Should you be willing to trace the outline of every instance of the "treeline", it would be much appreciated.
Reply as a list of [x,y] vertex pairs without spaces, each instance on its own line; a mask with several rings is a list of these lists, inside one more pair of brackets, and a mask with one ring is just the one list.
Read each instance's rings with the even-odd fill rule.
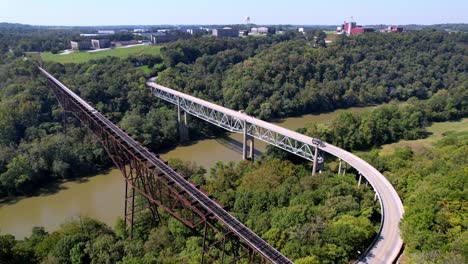
[[427,99],[440,89],[466,88],[466,49],[468,40],[465,33],[451,34],[435,31],[420,31],[401,34],[367,34],[351,37],[344,36],[325,48],[312,48],[302,35],[287,41],[278,43],[246,60],[241,51],[234,49],[198,58],[192,63],[193,59],[179,60],[179,64],[169,64],[170,68],[159,74],[159,82],[170,87],[184,91],[190,94],[211,100],[233,109],[244,110],[248,113],[264,119],[324,111],[358,105],[379,104],[393,99],[405,101],[412,97]]
[[[95,33],[99,28],[85,27],[61,27],[39,26],[35,26],[20,24],[0,23],[0,54],[2,53],[16,57],[22,56],[28,52],[44,52],[48,51],[55,53],[70,48],[70,41],[75,40],[90,39],[90,37],[84,37],[79,35],[83,33]],[[125,41],[137,39],[142,39],[142,37],[134,35],[129,32],[116,32],[115,34],[103,36],[98,36],[93,38],[106,38],[112,41]]]
[[449,24],[444,24],[424,25],[418,25],[416,24],[404,25],[402,26],[406,29],[413,30],[419,30],[423,28],[441,30],[457,31],[468,32],[468,24],[466,23],[451,23]]
[[0,23],[0,51],[7,52],[11,49],[11,53],[17,57],[22,55],[26,52],[30,52],[57,51],[66,49],[70,47],[70,41],[73,37],[83,33],[82,30],[74,28],[56,28],[16,24]]
[[405,212],[403,220],[400,225],[402,235],[405,245],[405,262],[414,263],[468,263],[467,245],[468,237],[468,225],[467,221],[468,211],[467,167],[468,161],[468,133],[464,133],[447,133],[443,139],[438,142],[432,147],[416,153],[408,148],[396,149],[393,154],[382,155],[376,150],[362,156],[372,164],[385,175],[397,190],[405,206]]
[[354,177],[343,178],[329,172],[317,177],[310,177],[310,167],[303,165],[293,165],[290,161],[277,159],[267,155],[262,162],[253,164],[243,162],[236,165],[232,163],[225,164],[219,163],[210,169],[210,173],[206,179],[206,190],[224,205],[231,209],[232,213],[242,222],[259,234],[269,243],[297,263],[345,263],[358,257],[368,246],[374,237],[378,228],[373,225],[379,223],[380,219],[378,204],[373,198],[373,193],[370,188],[358,188],[355,181]]
[[346,112],[341,113],[329,124],[308,124],[298,131],[312,137],[316,137],[340,147],[351,150],[361,150],[368,149],[390,143],[396,142],[403,139],[408,140],[412,140],[425,137],[427,133],[425,129],[431,122],[437,122],[457,119],[468,115],[468,89],[459,87],[451,90],[440,90],[427,100],[419,100],[414,97],[404,103],[394,102],[377,107],[373,109],[358,113]]
[[222,92],[222,83],[225,76],[225,71],[231,68],[247,59],[257,55],[259,52],[268,50],[274,43],[285,42],[298,36],[291,32],[284,35],[278,35],[267,37],[252,37],[239,39],[227,38],[205,38],[203,37],[193,38],[187,41],[179,41],[168,45],[161,50],[161,56],[167,69],[165,71],[158,73],[159,78],[158,81],[169,87],[182,90],[194,96],[206,99],[215,100],[221,96]]
[[[40,186],[63,179],[70,179],[75,177],[97,173],[98,170],[107,168],[111,165],[106,154],[95,138],[84,129],[73,128],[68,130],[66,135],[62,132],[58,132],[51,134],[47,134],[47,128],[37,128],[22,142],[16,146],[12,144],[0,147],[0,191],[0,197],[37,193]],[[53,125],[59,131],[61,131],[60,124],[44,124],[47,125]]]
[[[266,159],[259,163],[241,162],[237,164],[231,163],[225,164],[219,163],[206,174],[205,170],[193,164],[176,160],[170,161],[172,166],[178,168],[180,172],[189,175],[193,181],[199,183],[219,201],[226,205],[233,214],[267,241],[297,263],[346,263],[358,257],[368,246],[376,234],[379,219],[378,202],[374,201],[371,188],[365,187],[357,188],[354,177],[342,177],[326,173],[316,177],[310,177],[310,168],[275,159]],[[79,219],[62,225],[59,230],[49,233],[40,228],[34,228],[31,236],[22,241],[15,240],[11,235],[0,236],[0,262],[5,263],[29,262],[34,263],[200,263],[203,233],[201,228],[191,230],[173,217],[160,210],[160,222],[152,226],[147,214],[143,214],[138,220],[147,219],[137,229],[133,240],[128,239],[126,231],[123,227],[123,222],[119,220],[114,231],[93,219]],[[209,239],[213,240],[212,234],[208,233]]]
[[[234,50],[245,57],[249,57],[253,56],[259,51],[268,47],[272,44],[289,40],[293,38],[297,35],[289,31],[289,34],[279,35],[275,35],[263,38],[250,37],[248,38],[221,38],[196,36],[185,41],[181,40],[168,44],[161,49],[161,53],[167,67],[173,67],[180,63],[186,64],[190,64],[196,61],[199,57],[206,56],[211,56],[223,51]],[[223,67],[225,63],[222,62],[217,65],[211,65],[210,69],[217,66]]]

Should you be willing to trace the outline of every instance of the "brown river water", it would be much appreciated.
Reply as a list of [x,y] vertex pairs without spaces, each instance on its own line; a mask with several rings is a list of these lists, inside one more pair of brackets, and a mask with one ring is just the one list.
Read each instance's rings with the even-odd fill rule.
[[[48,231],[56,230],[60,224],[75,217],[86,216],[98,219],[113,227],[118,216],[123,216],[124,180],[120,173],[117,169],[112,169],[105,173],[82,179],[61,184],[59,190],[50,194],[44,194],[37,196],[20,199],[15,202],[0,204],[0,234],[14,234],[18,240],[30,235],[33,226],[43,226]],[[196,162],[208,169],[218,161],[228,162],[241,160],[242,134],[230,134],[222,138],[201,140],[186,146],[180,146],[160,155],[164,159],[177,158]],[[358,107],[345,110],[338,110],[333,112],[313,115],[307,115],[280,120],[274,123],[283,127],[291,129],[297,129],[310,122],[325,123],[329,122],[340,112],[347,111],[358,112],[364,109]],[[256,155],[261,153],[266,147],[265,143],[255,140]]]

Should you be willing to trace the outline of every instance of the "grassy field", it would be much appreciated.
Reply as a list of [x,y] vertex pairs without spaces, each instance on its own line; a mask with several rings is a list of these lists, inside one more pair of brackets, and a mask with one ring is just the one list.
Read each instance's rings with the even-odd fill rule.
[[337,34],[336,31],[325,31],[326,35],[326,39],[325,40],[334,42],[338,40],[341,36],[342,35]]
[[81,63],[86,62],[92,59],[98,59],[106,57],[111,56],[122,58],[126,58],[132,55],[141,55],[143,54],[156,55],[160,54],[160,50],[162,46],[142,45],[143,46],[124,47],[114,48],[114,49],[95,52],[74,52],[66,55],[54,54],[47,52],[41,53],[41,57],[43,61],[54,61],[60,63]]
[[468,137],[468,118],[465,118],[458,121],[454,121],[442,122],[434,123],[426,129],[429,133],[429,136],[423,139],[413,140],[406,140],[400,141],[396,143],[384,145],[381,150],[380,154],[389,154],[393,152],[397,147],[409,147],[416,153],[420,153],[426,148],[432,147],[432,144],[446,136],[455,135],[460,136],[464,136]]
[[136,68],[140,70],[145,74],[148,75],[150,74],[152,69],[151,69],[146,65],[142,66]]

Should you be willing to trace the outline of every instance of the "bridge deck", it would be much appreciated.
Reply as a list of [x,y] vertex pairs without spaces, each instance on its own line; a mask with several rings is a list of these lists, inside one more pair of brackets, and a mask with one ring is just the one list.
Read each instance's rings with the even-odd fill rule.
[[263,256],[274,263],[292,263],[291,261],[270,245],[226,211],[219,205],[179,174],[166,164],[153,153],[144,148],[139,142],[135,140],[105,117],[94,108],[42,68],[40,68],[41,73],[66,92],[69,96],[73,98],[112,131],[138,153],[152,164],[170,180],[175,182],[179,187],[185,191],[211,213],[228,228]]

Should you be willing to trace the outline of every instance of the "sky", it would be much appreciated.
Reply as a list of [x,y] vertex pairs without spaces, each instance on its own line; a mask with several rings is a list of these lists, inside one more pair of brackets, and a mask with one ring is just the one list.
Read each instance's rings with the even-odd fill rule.
[[271,0],[200,0],[196,1],[182,0],[114,0],[110,1],[106,0],[0,0],[0,22],[4,22],[40,25],[86,26],[95,25],[139,25],[182,24],[241,24],[248,15],[251,19],[251,23],[260,24],[328,25],[337,25],[352,18],[359,24],[365,25],[378,24],[393,24],[397,25],[410,24],[468,23],[468,0],[395,0],[391,1],[373,0],[352,1],[336,0],[285,0],[281,1]]

